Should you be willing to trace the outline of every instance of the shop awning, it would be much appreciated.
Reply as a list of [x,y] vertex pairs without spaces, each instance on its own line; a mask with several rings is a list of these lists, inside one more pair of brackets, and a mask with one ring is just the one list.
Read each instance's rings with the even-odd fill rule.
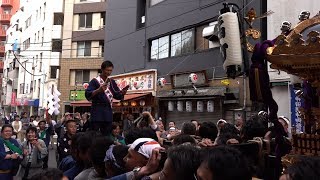
[[195,98],[213,96],[225,96],[226,88],[223,87],[219,88],[198,88],[196,92],[194,89],[174,89],[166,91],[160,91],[157,93],[157,97],[160,98]]
[[81,106],[91,106],[92,103],[89,101],[85,100],[81,100],[79,101],[75,101],[70,103],[70,106],[80,107]]
[[[138,99],[146,96],[152,93],[136,93],[134,94],[126,94],[124,97],[124,101],[132,100],[134,99]],[[75,101],[69,103],[71,104],[69,105],[78,107],[83,106],[91,106],[92,103],[90,101],[84,100],[79,100],[81,101]],[[115,99],[114,98],[113,103],[117,103],[121,101]]]
[[[135,93],[133,94],[126,94],[124,97],[124,101],[132,100],[141,98],[146,96],[152,93]],[[114,103],[121,102],[118,100],[114,99],[113,102]]]

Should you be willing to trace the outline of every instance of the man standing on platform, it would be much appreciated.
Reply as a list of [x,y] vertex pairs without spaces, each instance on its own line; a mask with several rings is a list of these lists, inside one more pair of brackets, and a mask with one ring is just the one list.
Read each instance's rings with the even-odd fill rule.
[[101,65],[101,74],[95,78],[91,80],[87,89],[86,90],[85,95],[87,99],[92,102],[91,110],[90,129],[95,130],[100,130],[101,133],[108,136],[111,132],[113,114],[112,109],[112,102],[113,98],[118,100],[122,100],[128,89],[129,85],[121,90],[118,87],[115,81],[109,77],[111,74],[114,67],[111,61],[104,61]]

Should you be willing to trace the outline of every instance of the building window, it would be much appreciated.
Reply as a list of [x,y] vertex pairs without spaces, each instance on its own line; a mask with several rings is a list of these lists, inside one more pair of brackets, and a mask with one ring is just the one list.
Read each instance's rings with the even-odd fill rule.
[[151,59],[154,60],[165,58],[169,57],[169,36],[165,36],[165,37],[160,38],[152,41],[151,44]]
[[40,53],[40,59],[39,68],[39,72],[43,71],[42,70],[42,61],[43,53]]
[[153,6],[165,0],[150,0],[150,6]]
[[102,57],[104,57],[104,41],[102,40],[103,41],[99,41],[99,47],[100,51],[99,49],[99,55],[97,56]]
[[150,44],[151,45],[150,50],[150,59],[153,60],[164,59],[162,58],[172,57],[189,54],[194,52],[212,48],[218,47],[220,46],[219,39],[214,34],[209,40],[203,37],[203,29],[209,26],[209,24],[185,30],[166,36],[156,39],[152,40]]
[[25,22],[25,29],[26,29],[31,26],[31,15]]
[[52,39],[52,52],[62,52],[62,40],[60,39]]
[[42,33],[41,46],[43,46],[44,40],[44,26],[42,29]]
[[63,25],[64,18],[64,14],[62,13],[54,13],[54,25]]
[[23,46],[24,50],[28,49],[30,46],[30,38],[29,38],[23,42]]
[[189,29],[189,30],[182,31],[178,33],[171,35],[171,56],[176,56],[184,54],[190,53],[193,51],[194,47],[194,33],[193,29]]
[[21,83],[20,86],[20,94],[24,94],[24,83]]
[[75,73],[75,85],[83,84],[84,83],[88,83],[90,80],[90,70],[76,70]]
[[59,68],[59,66],[51,66],[50,69],[50,78],[54,79],[59,78],[57,76],[57,72]]
[[46,2],[44,3],[43,16],[43,17],[45,21],[45,17],[46,7]]
[[3,13],[6,14],[11,14],[11,8],[3,8]]
[[82,42],[77,42],[77,55],[78,57],[91,56],[91,41],[80,41]]
[[145,27],[146,10],[146,0],[138,0],[137,3],[137,21],[136,19],[137,25],[137,29],[144,27]]
[[39,19],[41,19],[42,11],[40,6],[39,15]]
[[85,14],[79,14],[79,29],[88,28],[92,28],[92,13],[89,13]]

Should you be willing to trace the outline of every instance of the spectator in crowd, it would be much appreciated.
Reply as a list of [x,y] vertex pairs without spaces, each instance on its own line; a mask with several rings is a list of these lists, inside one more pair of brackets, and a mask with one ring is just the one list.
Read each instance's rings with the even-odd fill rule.
[[12,126],[14,130],[14,135],[16,135],[16,137],[20,142],[21,144],[24,140],[24,138],[22,130],[22,122],[20,121],[20,117],[17,115],[14,116],[14,121],[12,122]]
[[13,133],[13,127],[10,125],[6,124],[2,127],[1,131],[0,146],[0,179],[3,180],[12,180],[19,168],[20,162],[22,155],[22,150],[19,144],[15,139],[11,138]]
[[50,168],[46,170],[31,177],[30,180],[68,180],[68,178],[64,176],[62,171],[58,169],[54,168]]
[[193,145],[196,145],[196,140],[192,137],[189,135],[184,134],[180,134],[176,136],[175,136],[172,143],[175,147],[176,146],[186,143],[189,143]]
[[132,114],[128,114],[127,113],[126,118],[123,122],[123,130],[124,132],[131,128],[133,128],[135,126],[134,123],[134,116]]
[[[92,144],[92,139],[96,138],[90,133],[85,133],[81,132],[72,136],[71,141],[70,151],[73,158],[76,162],[73,167],[63,173],[70,180],[72,180],[82,172],[82,171],[91,167],[89,155],[89,150]],[[80,175],[79,179],[83,179]]]
[[172,127],[176,128],[175,123],[174,121],[170,121],[168,124],[168,129]]
[[187,122],[183,124],[181,131],[182,134],[192,135],[195,136],[196,134],[196,127],[193,123],[189,122]]
[[[38,124],[40,120],[40,119],[37,118],[37,116],[30,116],[30,122],[32,126],[37,127],[38,127]],[[38,121],[38,120],[39,120],[39,121]]]
[[34,127],[30,126],[26,131],[27,134],[26,139],[27,140],[22,143],[23,153],[24,157],[22,162],[21,163],[21,167],[19,173],[19,177],[24,178],[29,178],[36,174],[40,172],[42,172],[43,163],[43,159],[48,153],[47,148],[44,141],[40,139],[37,138],[37,129]]
[[198,122],[199,121],[192,119],[194,120],[189,121],[195,125],[197,132],[200,126]]
[[66,128],[66,132],[63,136],[58,139],[58,145],[57,149],[59,156],[59,162],[61,162],[63,158],[64,158],[69,155],[70,155],[70,148],[71,140],[72,136],[76,134],[77,126],[75,121],[73,120],[67,120],[65,124]]
[[[38,135],[39,139],[43,140],[44,141],[47,148],[49,147],[50,139],[53,131],[53,127],[52,122],[48,117],[47,121],[41,120],[43,121],[39,121],[38,126],[39,126],[39,130]],[[48,150],[48,154],[43,160],[43,167],[44,169],[48,168],[48,160],[49,152]],[[46,123],[48,123],[48,128],[46,128]]]
[[125,168],[127,172],[131,171],[136,167],[142,167],[146,165],[148,161],[148,160],[151,156],[152,150],[155,148],[161,147],[159,143],[153,139],[149,138],[140,138],[133,142],[128,150],[128,154],[126,155],[124,159],[125,163]]
[[163,120],[157,120],[156,122],[158,129],[156,132],[159,140],[161,138],[165,139],[167,135],[167,134],[165,130],[164,125],[162,121]]
[[88,178],[88,180],[100,179],[104,179],[107,178],[107,175],[105,171],[105,164],[104,160],[106,153],[106,152],[113,143],[113,141],[107,137],[101,136],[102,137],[97,137],[92,144],[92,145],[89,152],[89,156],[92,163],[92,166],[95,168],[89,173]]
[[112,124],[112,132],[109,136],[110,139],[113,140],[115,145],[121,145],[119,144],[125,145],[125,140],[120,134],[121,128],[120,130],[120,125],[118,123],[114,122]]
[[221,147],[216,147],[204,150],[204,155],[203,155],[201,164],[197,171],[197,175],[198,179],[209,180],[247,180],[251,180],[252,178],[250,169],[246,159],[239,151],[233,148],[226,146],[219,146]]
[[242,127],[244,123],[244,120],[241,114],[237,114],[235,126],[238,130],[239,131],[241,131]]
[[139,138],[150,138],[155,140],[158,141],[158,139],[155,131],[148,127],[142,128],[142,129],[135,127],[137,128],[132,128],[125,132],[125,142],[129,145],[130,145],[136,140]]
[[88,113],[84,113],[82,116],[81,122],[80,126],[81,124],[81,132],[86,132],[89,128],[89,114]]
[[92,101],[91,112],[91,119],[90,121],[92,130],[98,130],[105,135],[111,134],[113,117],[112,106],[113,97],[118,100],[122,100],[128,89],[129,85],[120,90],[115,82],[112,78],[108,78],[111,74],[114,67],[111,61],[104,61],[101,65],[101,74],[95,78],[91,80],[87,89],[85,93],[87,100]]
[[27,112],[22,112],[21,115],[21,119],[20,119],[22,123],[22,131],[21,131],[23,135],[24,140],[26,136],[26,131],[30,124],[30,120],[27,116]]
[[63,116],[56,124],[55,126],[54,124],[55,133],[57,134],[58,138],[60,138],[64,136],[65,132],[65,123],[70,120],[73,120],[71,114],[68,112],[66,112]]
[[155,174],[151,175],[152,179],[159,179],[174,180],[178,179],[189,180],[195,180],[196,178],[197,168],[199,167],[200,163],[200,148],[197,147],[193,145],[187,144],[183,144],[181,145],[170,147],[167,153],[167,158],[161,171]]
[[11,122],[10,123],[11,119],[10,116],[6,114],[3,118],[3,123],[6,124],[10,124]]
[[217,125],[218,130],[220,131],[220,130],[224,125],[225,124],[228,122],[223,119],[219,119],[221,120],[218,120]]
[[111,145],[107,151],[106,154],[104,161],[105,163],[105,171],[107,175],[108,179],[109,178],[120,175],[126,172],[124,168],[125,166],[124,157],[127,155],[128,151],[128,146],[120,145]]
[[320,158],[318,157],[312,156],[314,157],[299,157],[299,159],[286,169],[286,170],[279,180],[318,180],[320,176],[319,167],[320,169]]

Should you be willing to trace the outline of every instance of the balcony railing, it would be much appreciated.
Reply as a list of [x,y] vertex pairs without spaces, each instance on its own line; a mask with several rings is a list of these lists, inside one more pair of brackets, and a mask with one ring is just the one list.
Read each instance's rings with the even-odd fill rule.
[[4,54],[5,52],[5,46],[4,45],[0,45],[0,54]]
[[4,29],[0,28],[0,37],[6,37],[6,31]]
[[13,6],[13,0],[2,0],[1,6],[4,7],[6,6],[7,8],[8,6],[11,7]]
[[2,22],[6,21],[10,22],[10,20],[12,16],[13,15],[7,14],[4,14],[0,15],[0,21]]

